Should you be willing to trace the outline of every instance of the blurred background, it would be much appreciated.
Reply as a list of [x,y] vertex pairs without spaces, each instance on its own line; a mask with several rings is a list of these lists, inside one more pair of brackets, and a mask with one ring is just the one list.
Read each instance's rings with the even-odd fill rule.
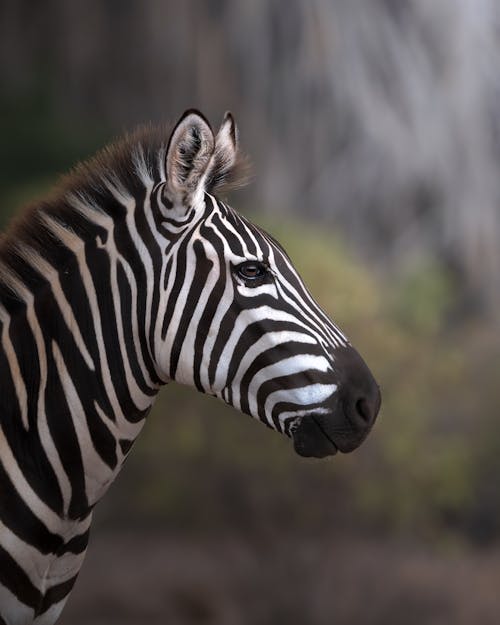
[[186,107],[198,107],[217,125],[228,108],[236,115],[243,148],[254,162],[254,183],[231,197],[231,203],[266,228],[285,245],[315,296],[361,351],[381,384],[384,405],[372,435],[356,453],[316,463],[295,457],[290,442],[211,399],[174,385],[165,389],[121,476],[98,508],[87,561],[61,621],[63,625],[105,624],[308,625],[498,623],[500,568],[500,340],[500,5],[494,0],[106,0],[0,1],[0,223],[3,228],[24,203],[47,192],[62,172],[138,122],[176,120]]

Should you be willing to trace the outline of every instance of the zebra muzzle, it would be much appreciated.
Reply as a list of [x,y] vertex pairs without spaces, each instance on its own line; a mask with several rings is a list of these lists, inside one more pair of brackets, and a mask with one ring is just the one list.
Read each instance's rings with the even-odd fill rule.
[[301,417],[291,432],[293,438],[295,451],[301,456],[322,458],[339,452],[348,453],[354,450],[365,440],[375,421],[381,405],[381,396],[379,387],[367,366],[354,348],[350,346],[336,353],[335,359],[339,376],[339,390],[332,397],[327,411],[313,412]]

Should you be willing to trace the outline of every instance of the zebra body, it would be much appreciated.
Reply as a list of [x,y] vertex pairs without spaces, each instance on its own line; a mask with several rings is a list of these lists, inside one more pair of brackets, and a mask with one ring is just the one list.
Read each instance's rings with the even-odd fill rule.
[[73,585],[84,558],[93,509],[119,471],[162,385],[174,380],[216,397],[291,437],[299,454],[319,457],[353,449],[364,440],[379,410],[380,392],[367,367],[345,337],[312,299],[283,249],[269,235],[246,220],[213,194],[235,180],[238,164],[236,127],[229,113],[216,136],[200,113],[187,111],[169,137],[159,128],[143,129],[75,170],[54,197],[31,208],[0,242],[0,625],[54,624]]

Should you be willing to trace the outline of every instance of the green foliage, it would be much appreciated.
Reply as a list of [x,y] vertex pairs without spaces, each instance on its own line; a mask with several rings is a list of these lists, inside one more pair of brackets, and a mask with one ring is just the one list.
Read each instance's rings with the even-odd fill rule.
[[394,305],[398,321],[409,330],[414,330],[424,335],[429,335],[439,332],[446,321],[446,314],[452,308],[454,294],[452,277],[439,262],[426,259],[413,265],[399,278],[397,287],[394,292]]

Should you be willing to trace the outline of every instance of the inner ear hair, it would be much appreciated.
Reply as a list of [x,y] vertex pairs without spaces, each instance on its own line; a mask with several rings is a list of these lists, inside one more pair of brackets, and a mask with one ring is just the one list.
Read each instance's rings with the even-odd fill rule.
[[172,133],[167,151],[166,162],[167,188],[172,200],[183,202],[192,198],[200,189],[200,184],[206,189],[205,177],[213,155],[215,145],[213,132],[208,122],[198,111],[188,110],[179,121]]
[[179,142],[175,155],[177,168],[176,169],[177,176],[182,183],[186,183],[189,176],[195,167],[195,159],[201,148],[201,135],[197,127],[193,126],[188,129],[186,133],[187,136],[182,138]]

